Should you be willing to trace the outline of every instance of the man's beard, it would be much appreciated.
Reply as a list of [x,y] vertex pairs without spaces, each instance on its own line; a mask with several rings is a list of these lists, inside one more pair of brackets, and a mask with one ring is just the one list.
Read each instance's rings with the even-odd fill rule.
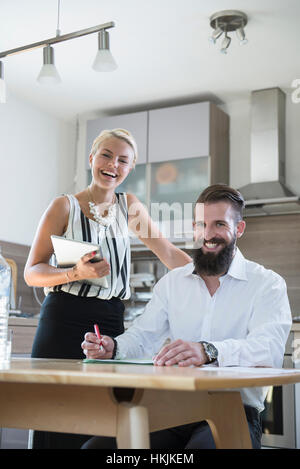
[[227,245],[223,239],[214,238],[209,241],[215,243],[219,243],[225,244],[221,251],[216,254],[211,252],[203,253],[202,248],[193,251],[193,257],[195,269],[197,274],[201,275],[212,276],[224,274],[227,272],[231,264],[236,243],[236,237],[229,243]]

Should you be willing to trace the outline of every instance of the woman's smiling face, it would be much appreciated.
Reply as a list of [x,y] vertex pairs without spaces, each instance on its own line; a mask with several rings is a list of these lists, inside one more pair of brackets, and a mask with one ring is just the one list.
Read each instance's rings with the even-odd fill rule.
[[109,188],[116,187],[120,185],[128,175],[133,167],[134,157],[134,150],[125,140],[115,137],[109,137],[100,144],[95,154],[90,156],[90,163],[94,182],[101,185],[102,187]]

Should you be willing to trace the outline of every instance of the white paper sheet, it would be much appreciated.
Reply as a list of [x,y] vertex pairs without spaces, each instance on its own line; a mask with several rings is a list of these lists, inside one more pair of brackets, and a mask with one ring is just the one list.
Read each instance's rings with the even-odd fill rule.
[[235,366],[221,367],[210,365],[203,365],[202,367],[198,367],[198,370],[221,371],[235,372],[235,371],[239,373],[244,372],[249,373],[266,375],[267,374],[271,375],[278,374],[300,374],[300,369],[289,369],[261,367],[243,367]]

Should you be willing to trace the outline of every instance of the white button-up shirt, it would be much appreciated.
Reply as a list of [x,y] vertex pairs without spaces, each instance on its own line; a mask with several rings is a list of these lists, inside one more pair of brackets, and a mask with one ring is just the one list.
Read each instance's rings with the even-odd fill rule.
[[[130,358],[152,358],[160,349],[167,338],[198,342],[202,340],[213,343],[218,350],[218,366],[256,366],[281,367],[286,343],[292,322],[285,281],[277,274],[252,261],[246,260],[238,249],[227,273],[219,279],[220,285],[213,296],[211,296],[202,278],[194,273],[194,264],[190,263],[183,267],[172,270],[159,281],[154,288],[153,295],[144,312],[124,334],[117,337],[118,355]],[[248,388],[241,390],[242,402],[257,408],[261,412],[268,388]]]

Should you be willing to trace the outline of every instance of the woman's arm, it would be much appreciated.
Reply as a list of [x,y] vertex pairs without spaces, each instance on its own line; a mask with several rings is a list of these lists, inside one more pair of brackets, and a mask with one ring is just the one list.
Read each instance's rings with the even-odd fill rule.
[[25,267],[24,276],[26,283],[30,286],[52,286],[64,283],[67,283],[66,269],[58,269],[48,264],[50,258],[53,253],[53,248],[50,236],[53,234],[59,236],[63,234],[67,226],[69,210],[69,203],[67,197],[59,197],[52,201],[41,218]]
[[131,194],[127,194],[128,214],[128,225],[130,230],[155,254],[168,269],[171,269],[182,266],[192,261],[189,255],[175,246],[162,235],[158,228],[149,215],[148,211],[135,195]]
[[24,270],[24,277],[26,282],[29,286],[48,287],[59,285],[86,278],[92,278],[101,277],[109,273],[109,265],[105,260],[91,264],[89,260],[93,257],[92,253],[82,257],[75,267],[71,268],[59,268],[49,265],[49,260],[53,252],[53,248],[51,240],[51,235],[55,235],[60,236],[64,234],[67,226],[70,207],[67,197],[57,197],[49,206],[42,217],[39,224]]

